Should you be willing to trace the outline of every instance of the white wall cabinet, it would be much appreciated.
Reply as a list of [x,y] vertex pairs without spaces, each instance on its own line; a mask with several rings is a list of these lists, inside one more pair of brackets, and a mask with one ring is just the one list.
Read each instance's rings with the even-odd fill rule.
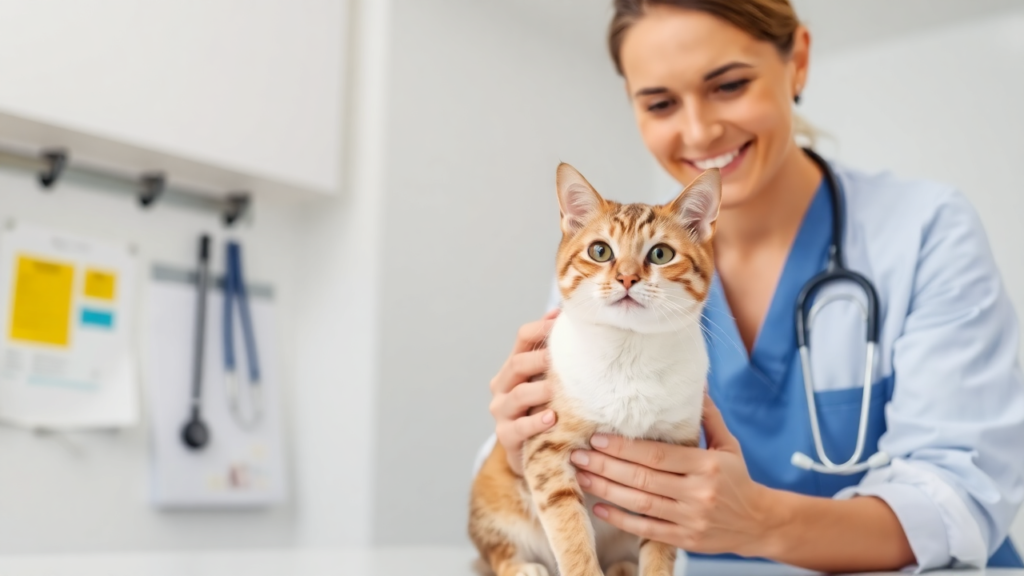
[[183,172],[190,181],[214,180],[213,184],[270,188],[308,195],[329,194],[338,189],[339,176],[346,0],[48,0],[44,1],[0,0],[0,112],[8,121],[0,136],[42,145],[74,145],[81,156],[94,156],[131,169],[162,168]]

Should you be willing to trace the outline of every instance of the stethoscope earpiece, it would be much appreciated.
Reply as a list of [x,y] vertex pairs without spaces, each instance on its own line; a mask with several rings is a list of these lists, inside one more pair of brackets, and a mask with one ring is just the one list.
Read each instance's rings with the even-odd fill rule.
[[848,463],[840,464],[833,464],[829,466],[815,462],[811,457],[801,452],[795,452],[791,458],[791,465],[805,470],[836,475],[852,475],[872,469],[879,468],[889,464],[891,460],[890,456],[884,452],[877,452],[870,457],[864,462],[852,464]]
[[876,468],[881,467],[887,465],[891,462],[891,458],[887,453],[883,451],[877,452],[867,459],[867,463],[869,468]]
[[815,463],[809,456],[801,452],[795,452],[791,458],[791,464],[796,467],[806,470],[811,470]]

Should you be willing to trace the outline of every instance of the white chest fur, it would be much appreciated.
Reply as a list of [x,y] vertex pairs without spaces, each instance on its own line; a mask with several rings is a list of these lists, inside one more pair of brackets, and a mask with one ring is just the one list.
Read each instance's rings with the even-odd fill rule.
[[704,388],[709,363],[700,327],[695,324],[686,330],[655,334],[644,334],[612,327],[579,322],[563,313],[556,321],[548,340],[553,369],[561,383],[563,393],[582,417],[599,425],[599,430],[631,437],[681,441],[694,439],[699,429]]

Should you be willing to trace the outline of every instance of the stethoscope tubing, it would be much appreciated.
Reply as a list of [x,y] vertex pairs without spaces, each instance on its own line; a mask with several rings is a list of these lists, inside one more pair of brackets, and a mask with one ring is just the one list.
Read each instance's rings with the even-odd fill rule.
[[[226,243],[226,264],[227,272],[225,280],[223,347],[225,371],[224,382],[230,413],[238,425],[245,430],[252,430],[262,419],[264,406],[260,388],[261,374],[247,291],[244,282],[241,258],[241,246],[238,242],[230,241]],[[248,384],[243,387],[248,390],[248,411],[243,407],[242,396],[243,385],[239,381],[237,370],[234,346],[233,308],[237,305],[242,331],[248,370]]]
[[[807,282],[802,288],[797,298],[795,316],[796,333],[812,436],[819,463],[798,452],[794,454],[791,461],[796,466],[817,472],[842,475],[857,473],[889,463],[889,456],[883,452],[878,452],[865,462],[860,462],[865,448],[873,383],[873,368],[877,349],[879,328],[878,315],[878,298],[876,289],[866,277],[845,267],[842,246],[845,218],[845,208],[842,190],[839,182],[827,161],[808,147],[803,150],[821,169],[832,196],[833,209],[832,213],[833,229],[826,269]],[[833,462],[828,456],[824,448],[816,406],[810,354],[810,333],[811,325],[817,313],[826,302],[817,303],[808,313],[807,306],[818,292],[829,283],[849,282],[857,285],[865,295],[866,303],[862,307],[866,331],[865,335],[866,345],[864,379],[856,442],[854,452],[848,460],[840,464]]]

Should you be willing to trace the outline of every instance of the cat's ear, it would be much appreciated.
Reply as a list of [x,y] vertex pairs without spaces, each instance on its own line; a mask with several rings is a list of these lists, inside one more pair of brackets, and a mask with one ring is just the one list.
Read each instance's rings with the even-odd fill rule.
[[556,180],[557,193],[561,216],[561,227],[564,234],[569,235],[573,234],[580,229],[593,214],[603,205],[605,201],[582,175],[569,164],[562,163],[557,167]]
[[668,205],[675,211],[683,223],[691,232],[695,241],[702,243],[709,241],[714,233],[721,202],[721,178],[719,169],[713,168],[702,173],[682,191],[678,197]]

